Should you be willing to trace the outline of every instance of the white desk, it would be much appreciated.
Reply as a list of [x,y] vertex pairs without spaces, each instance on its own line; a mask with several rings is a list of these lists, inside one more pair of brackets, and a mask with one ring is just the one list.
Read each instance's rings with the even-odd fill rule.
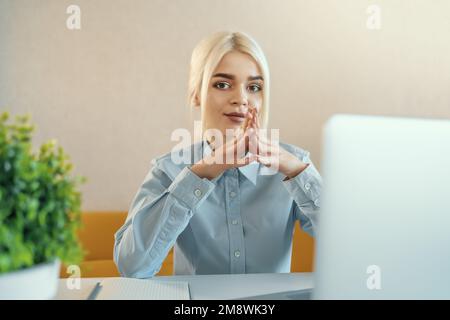
[[[155,277],[154,279],[169,281],[188,281],[190,292],[192,300],[201,299],[207,300],[236,299],[251,296],[267,294],[285,291],[308,289],[313,287],[313,277],[312,273],[278,273],[274,274],[237,274],[215,275],[177,276],[165,276]],[[59,284],[58,293],[55,299],[86,299],[89,294],[92,290],[97,282],[103,278],[82,278],[80,289],[75,289],[69,290],[66,283],[67,279],[60,279]]]

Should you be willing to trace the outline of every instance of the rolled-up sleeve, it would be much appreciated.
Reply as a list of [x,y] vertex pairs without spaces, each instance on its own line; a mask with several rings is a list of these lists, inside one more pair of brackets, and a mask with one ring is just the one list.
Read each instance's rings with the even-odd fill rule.
[[309,166],[296,176],[288,180],[282,182],[294,200],[293,208],[295,216],[300,222],[302,229],[311,235],[314,236],[317,224],[318,216],[320,207],[322,190],[322,177],[310,159],[310,154],[308,151],[296,152],[295,155]]
[[125,224],[115,233],[114,260],[121,275],[127,277],[146,278],[154,276],[160,269],[163,261],[174,244],[179,234],[186,228],[193,213],[209,195],[213,191],[215,184],[207,179],[201,178],[192,172],[189,167],[184,167],[172,181],[164,171],[164,166],[159,162],[154,160],[152,168],[133,199]]

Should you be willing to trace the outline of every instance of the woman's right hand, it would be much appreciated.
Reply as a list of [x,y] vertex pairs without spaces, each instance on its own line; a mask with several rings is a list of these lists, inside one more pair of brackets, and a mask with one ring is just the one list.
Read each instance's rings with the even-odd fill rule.
[[257,109],[250,107],[247,116],[248,117],[244,130],[240,129],[238,134],[231,141],[226,141],[208,156],[202,159],[190,168],[193,173],[202,178],[206,178],[210,180],[214,179],[228,169],[235,168],[247,165],[257,159],[256,155],[247,153],[250,148],[251,141],[256,141],[256,125]]

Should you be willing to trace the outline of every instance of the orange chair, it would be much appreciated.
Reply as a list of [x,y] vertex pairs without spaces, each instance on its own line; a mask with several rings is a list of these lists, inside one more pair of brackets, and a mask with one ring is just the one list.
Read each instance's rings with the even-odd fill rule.
[[314,239],[300,228],[300,224],[296,223],[294,232],[293,243],[293,248],[291,260],[291,272],[313,272],[314,252],[314,248],[315,244]]
[[[84,260],[80,265],[81,277],[116,277],[120,276],[113,260],[113,256],[114,234],[123,224],[127,216],[127,212],[84,212],[82,215],[83,228],[79,231],[79,238],[86,252]],[[291,272],[311,272],[313,267],[313,253],[314,243],[313,239],[299,228],[299,224],[296,224],[294,235],[293,252],[291,267]],[[173,250],[171,250],[163,263],[158,275],[173,275]],[[70,276],[66,271],[66,267],[62,265],[60,276],[63,278]]]

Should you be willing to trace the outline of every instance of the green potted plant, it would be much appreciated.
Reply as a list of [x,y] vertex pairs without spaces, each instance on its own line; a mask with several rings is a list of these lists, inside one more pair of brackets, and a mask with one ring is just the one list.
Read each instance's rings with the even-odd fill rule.
[[54,297],[57,290],[60,262],[67,264],[78,264],[83,256],[83,251],[77,237],[77,231],[81,224],[81,195],[77,187],[85,181],[85,177],[71,177],[72,164],[62,148],[57,146],[54,140],[44,143],[37,152],[33,152],[31,139],[34,128],[29,121],[29,116],[17,116],[13,123],[9,123],[9,113],[2,113],[0,117],[0,299],[46,299]]

